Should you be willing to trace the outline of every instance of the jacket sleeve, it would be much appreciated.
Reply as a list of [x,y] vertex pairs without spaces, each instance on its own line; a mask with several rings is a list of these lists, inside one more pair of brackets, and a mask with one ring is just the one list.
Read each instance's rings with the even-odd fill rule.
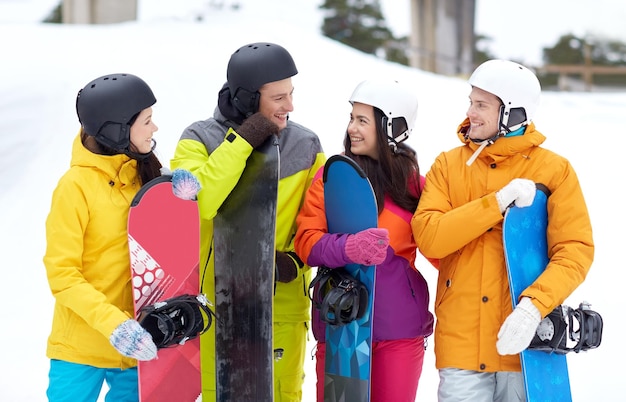
[[312,184],[307,192],[303,206],[300,211],[297,218],[297,228],[295,240],[295,246],[296,252],[309,266],[318,266],[323,265],[329,267],[336,267],[343,266],[351,262],[345,255],[345,243],[347,236],[346,234],[329,234],[328,231],[324,207],[324,193],[322,176],[323,172],[323,168],[318,171]]
[[548,184],[552,194],[548,197],[548,226],[547,231],[548,251],[550,260],[545,270],[533,284],[523,291],[521,296],[527,296],[533,299],[544,317],[560,304],[584,281],[593,261],[595,248],[592,233],[592,228],[585,200],[576,174],[569,162],[561,160],[562,168],[557,170],[557,162],[552,162],[553,169],[561,173],[552,183]]
[[[210,136],[222,135],[216,132],[210,132],[197,125],[193,125],[186,129],[177,145],[174,156],[170,164],[172,170],[179,168],[188,170],[196,176],[202,188],[198,195],[198,205],[201,218],[207,220],[212,220],[220,207],[237,183],[246,165],[247,160],[254,149],[230,127],[227,132],[224,139],[217,144],[214,150],[210,152],[211,144],[205,143]],[[215,137],[210,139],[216,141]]]
[[441,154],[436,160],[431,169],[426,175],[426,180],[417,209],[411,221],[411,226],[416,243],[421,253],[428,258],[439,259],[445,257],[458,250],[483,234],[503,219],[496,200],[495,192],[488,193],[482,197],[466,202],[453,209],[451,200],[450,187],[445,175],[456,174],[455,172],[447,172],[447,164],[445,154]]
[[90,281],[85,277],[83,266],[83,255],[86,229],[89,223],[89,197],[96,197],[101,196],[89,188],[83,188],[73,180],[64,177],[60,181],[53,194],[50,212],[46,221],[46,235],[47,245],[44,261],[50,289],[57,303],[62,306],[74,312],[90,326],[94,328],[108,338],[115,328],[122,322],[131,317],[110,302],[105,294],[94,287]]
[[[419,198],[421,195],[421,191],[422,193],[425,183],[425,178],[422,174],[419,177],[419,182],[416,180],[414,180],[414,185],[409,188],[413,188],[413,193]],[[438,269],[439,267],[439,259],[437,258],[430,258],[425,256],[418,248],[417,251],[419,251],[422,256],[428,261],[430,262],[432,266]]]

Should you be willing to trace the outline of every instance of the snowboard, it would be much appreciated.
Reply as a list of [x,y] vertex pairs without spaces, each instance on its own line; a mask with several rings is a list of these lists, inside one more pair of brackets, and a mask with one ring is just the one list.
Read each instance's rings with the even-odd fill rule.
[[[547,199],[549,192],[544,186],[538,185],[535,198],[532,205],[528,207],[520,208],[513,206],[506,212],[503,227],[503,242],[510,290],[514,309],[521,293],[539,277],[549,262],[546,237],[547,221]],[[520,355],[526,394],[526,401],[531,402],[548,401],[553,402],[568,401],[572,400],[566,356],[561,354],[525,349]]]
[[[145,306],[149,306],[172,297],[186,294],[197,295],[199,291],[199,219],[197,203],[193,201],[180,199],[173,194],[172,189],[171,175],[163,175],[152,180],[144,185],[136,195],[131,204],[128,220],[128,234],[135,315]],[[182,345],[159,349],[157,359],[138,362],[139,390],[141,402],[195,401],[201,393],[200,354],[199,337],[186,342]]]
[[269,401],[273,400],[274,391],[273,368],[274,355],[273,344],[273,295],[274,291],[276,218],[279,171],[279,153],[277,138],[273,136],[253,151],[237,184],[219,209],[214,221],[215,311],[217,317],[215,325],[216,377],[216,397],[218,401],[247,401],[261,399]]
[[[326,346],[324,396],[325,402],[351,401],[368,402],[370,394],[370,384],[373,306],[375,287],[375,266],[367,266],[356,264],[348,264],[345,268],[354,277],[363,283],[368,290],[369,298],[367,310],[363,317],[341,326],[326,324]],[[349,233],[353,234],[365,229],[378,227],[378,213],[376,199],[369,180],[356,162],[343,155],[336,155],[329,158],[325,165],[323,178],[325,210],[329,233]]]

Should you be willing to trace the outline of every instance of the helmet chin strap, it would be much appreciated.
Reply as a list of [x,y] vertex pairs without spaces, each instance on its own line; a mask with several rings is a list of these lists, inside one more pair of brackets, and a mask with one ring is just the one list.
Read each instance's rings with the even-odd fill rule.
[[152,139],[151,138],[152,147],[151,145],[151,150],[147,153],[141,153],[130,151],[130,149],[124,151],[124,154],[128,156],[133,159],[139,160],[143,160],[148,158],[153,152],[157,145],[156,140]]
[[497,139],[503,137],[511,137],[520,135],[524,134],[526,126],[523,126],[513,131],[501,124],[501,128],[499,132],[493,136],[489,138],[482,140],[477,140],[469,138],[469,131],[465,137],[476,143],[481,144],[468,160],[466,163],[467,166],[471,166],[471,165],[477,158],[484,148],[490,145],[494,144]]
[[501,104],[500,109],[499,122],[498,120],[499,131],[491,137],[481,140],[473,139],[469,137],[471,131],[471,127],[465,135],[465,139],[470,139],[472,142],[480,144],[480,145],[472,155],[466,162],[466,166],[471,166],[485,147],[493,144],[498,138],[506,136],[510,131],[508,127],[503,123],[504,111],[504,106]]
[[477,140],[475,139],[469,138],[469,134],[471,130],[471,128],[465,136],[473,142],[480,144],[480,145],[472,155],[466,162],[466,166],[471,166],[485,147],[493,144],[499,138],[503,136],[502,129],[503,125],[500,123],[501,128],[499,132],[498,132],[493,136],[489,138],[481,140]]
[[398,144],[399,144],[407,139],[409,135],[409,131],[408,129],[394,138],[393,133],[393,128],[392,119],[387,118],[383,118],[383,123],[386,127],[387,133],[388,144],[394,154],[398,154]]

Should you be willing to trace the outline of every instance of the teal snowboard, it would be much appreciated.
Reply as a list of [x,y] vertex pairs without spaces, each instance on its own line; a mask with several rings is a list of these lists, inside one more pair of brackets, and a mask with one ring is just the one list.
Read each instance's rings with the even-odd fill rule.
[[[521,293],[539,277],[549,263],[546,237],[547,221],[547,199],[550,192],[543,186],[539,184],[534,201],[530,207],[520,208],[513,206],[506,213],[503,225],[503,243],[512,301],[514,309]],[[527,402],[572,402],[566,355],[562,354],[527,349],[520,354],[525,386]]]
[[273,342],[273,294],[274,290],[276,221],[279,172],[279,152],[276,138],[273,136],[251,154],[247,161],[245,169],[236,186],[219,209],[214,221],[215,300],[216,326],[216,396],[218,401],[232,401],[273,400],[274,391],[273,368],[274,357]]
[[[345,267],[348,272],[367,287],[369,294],[368,309],[363,317],[341,326],[326,324],[326,350],[324,392],[324,401],[329,402],[349,401],[360,402],[368,402],[370,395],[370,383],[373,305],[375,286],[375,266],[365,266],[357,264],[350,264]],[[377,227],[378,214],[375,196],[368,178],[358,165],[351,159],[342,155],[335,155],[328,160],[325,166],[323,179],[326,217],[329,233],[349,233],[353,234],[365,229]]]

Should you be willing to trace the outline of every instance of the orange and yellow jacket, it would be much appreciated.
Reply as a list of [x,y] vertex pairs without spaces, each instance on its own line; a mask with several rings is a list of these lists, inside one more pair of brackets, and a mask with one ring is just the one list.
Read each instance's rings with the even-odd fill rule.
[[466,119],[459,127],[458,135],[464,145],[440,154],[426,176],[426,183],[417,210],[412,219],[412,228],[419,249],[427,257],[440,259],[435,308],[437,323],[435,330],[436,368],[453,368],[489,372],[521,370],[518,355],[499,356],[496,349],[497,332],[512,309],[502,244],[502,228],[503,216],[498,206],[495,193],[515,178],[524,178],[546,185],[551,193],[548,199],[548,222],[547,237],[550,262],[542,275],[523,292],[545,316],[564,301],[584,280],[593,260],[594,248],[590,218],[580,185],[575,172],[568,160],[540,146],[546,138],[530,124],[523,135],[501,138],[485,148],[470,166],[466,164],[479,145],[464,137],[470,122]]

